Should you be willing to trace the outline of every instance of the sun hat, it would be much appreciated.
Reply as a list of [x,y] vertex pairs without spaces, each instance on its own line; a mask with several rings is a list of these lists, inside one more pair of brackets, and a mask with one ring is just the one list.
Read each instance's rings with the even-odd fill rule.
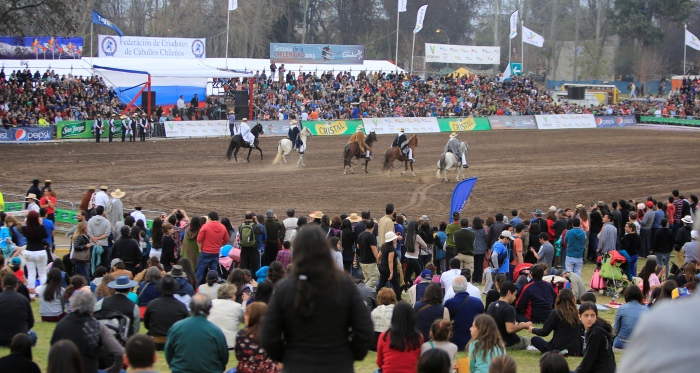
[[185,278],[187,277],[184,273],[183,269],[181,265],[174,265],[173,264],[172,269],[168,274],[175,278]]
[[99,187],[101,188],[100,189],[105,191],[108,190],[108,187],[104,185],[103,185]]
[[126,275],[119,275],[115,280],[108,283],[108,287],[110,288],[117,289],[129,289],[134,287],[138,284],[135,280],[130,280],[128,276]]
[[353,212],[346,218],[352,222],[358,222],[362,220],[362,219],[358,214]]
[[583,204],[580,204],[580,203],[575,206],[575,207],[577,210],[583,207]]
[[111,268],[115,267],[118,263],[122,263],[123,261],[119,258],[113,258],[110,264],[110,268]]
[[604,207],[605,204],[604,201],[598,201],[597,204],[598,207]]
[[456,138],[458,134],[456,132],[452,132],[450,135],[450,138]]
[[549,207],[549,211],[557,212],[555,211],[557,211],[557,207],[553,205]]
[[509,240],[513,240],[513,237],[510,231],[504,230],[506,231],[502,231],[500,235],[501,238],[508,238]]
[[421,272],[420,276],[422,280],[427,280],[432,281],[433,273],[429,270],[426,269]]
[[324,215],[322,211],[318,210],[320,211],[316,211],[309,215],[311,218],[316,219],[321,219],[323,216]]
[[643,202],[642,204],[641,202],[637,204],[637,210],[644,210],[645,206]]
[[429,219],[427,215],[425,214],[421,216],[420,220],[423,221],[429,221]]
[[47,179],[47,180],[44,181],[45,184],[51,184],[52,182],[52,181]]
[[385,233],[385,243],[391,242],[397,239],[399,237],[392,231],[388,231],[390,232]]
[[691,216],[689,215],[685,215],[681,220],[683,223],[688,224],[693,224],[693,220]]
[[92,185],[88,187],[88,190],[95,190],[96,188],[96,187]]
[[122,192],[118,187],[114,192],[110,193],[113,198],[117,198],[118,199],[124,197],[125,193],[126,192]]
[[32,193],[28,193],[26,197],[24,198],[27,199],[35,199],[36,201],[37,197],[36,199],[36,194]]
[[122,115],[121,114],[120,119],[125,119],[128,117],[126,115]]
[[170,296],[176,294],[179,289],[179,283],[171,275],[167,274],[157,281],[156,286],[157,291],[162,295]]
[[363,125],[361,124],[360,123],[357,127],[357,130],[362,130],[363,129]]
[[538,209],[537,209],[533,212],[532,213],[533,215],[540,216],[543,214],[542,210]]

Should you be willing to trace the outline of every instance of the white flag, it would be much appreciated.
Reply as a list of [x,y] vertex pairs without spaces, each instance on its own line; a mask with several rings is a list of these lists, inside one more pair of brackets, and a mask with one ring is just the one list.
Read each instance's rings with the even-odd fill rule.
[[414,29],[414,34],[420,32],[422,29],[426,11],[428,6],[427,4],[420,7],[417,14],[417,18],[416,25]]
[[228,10],[230,11],[234,10],[238,8],[238,0],[228,0]]
[[544,38],[540,35],[534,32],[523,25],[522,27],[522,31],[523,37],[522,35],[523,42],[529,44],[534,45],[538,47],[543,47],[544,42]]
[[401,12],[406,12],[407,10],[407,1],[409,0],[398,0],[398,11]]
[[510,19],[510,39],[512,39],[517,36],[517,25],[519,12],[520,11],[516,10],[511,14]]
[[685,32],[685,45],[689,46],[694,49],[696,50],[700,50],[700,41],[696,36],[686,29]]

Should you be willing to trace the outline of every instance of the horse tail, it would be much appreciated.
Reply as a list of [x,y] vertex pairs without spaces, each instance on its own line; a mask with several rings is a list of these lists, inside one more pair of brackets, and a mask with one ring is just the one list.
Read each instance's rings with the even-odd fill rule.
[[388,171],[391,167],[391,160],[392,154],[395,148],[391,147],[393,148],[388,149],[386,153],[385,154],[383,165],[383,172],[384,172]]
[[441,156],[439,161],[438,162],[438,167],[436,172],[436,176],[439,180],[441,177],[441,172],[445,169],[446,163],[445,158],[445,154],[444,152]]
[[343,152],[343,164],[344,168],[348,166],[350,163],[350,150],[351,144],[347,144]]
[[226,154],[226,159],[230,161],[232,155],[234,150],[235,150],[235,146],[234,137],[232,137]]
[[281,161],[283,153],[282,145],[281,144],[282,140],[281,139],[278,143],[277,155],[276,156],[273,162],[273,165],[277,165]]

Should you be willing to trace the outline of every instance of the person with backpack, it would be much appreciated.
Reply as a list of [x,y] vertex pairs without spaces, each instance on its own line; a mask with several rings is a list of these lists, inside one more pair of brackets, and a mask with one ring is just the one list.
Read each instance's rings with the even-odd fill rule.
[[247,269],[254,273],[260,268],[260,254],[258,247],[257,236],[263,234],[262,229],[258,223],[257,218],[252,211],[246,211],[244,216],[245,220],[244,223],[239,226],[240,244],[241,248],[240,269]]
[[210,270],[218,270],[218,262],[220,250],[222,246],[226,245],[229,239],[229,235],[225,226],[219,222],[219,216],[217,212],[213,211],[208,214],[207,218],[208,222],[202,226],[197,236],[197,244],[201,251],[198,263],[196,267],[196,278],[197,282],[205,282],[203,280],[206,272]]
[[[108,283],[108,287],[115,290],[115,294],[104,298],[97,302],[94,309],[95,311],[94,317],[99,320],[111,321],[124,316],[128,319],[128,323],[124,325],[125,330],[116,332],[122,338],[117,338],[122,346],[131,335],[138,334],[140,327],[140,311],[138,305],[127,297],[131,291],[138,283],[130,279],[125,275],[120,275],[115,280]],[[71,299],[71,305],[75,300]]]

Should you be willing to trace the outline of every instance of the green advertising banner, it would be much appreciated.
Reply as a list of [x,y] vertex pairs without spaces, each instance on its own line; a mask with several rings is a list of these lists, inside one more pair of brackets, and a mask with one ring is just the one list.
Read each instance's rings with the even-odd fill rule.
[[489,122],[486,117],[465,117],[461,118],[438,118],[438,124],[441,132],[449,132],[472,131],[487,131],[491,130]]
[[640,116],[640,123],[645,123],[652,124],[650,123],[670,124],[681,125],[700,126],[700,120],[694,119],[672,118],[659,117],[651,116]]
[[4,206],[4,211],[7,212],[19,211],[23,209],[23,203],[21,202],[6,202]]
[[[94,134],[92,132],[92,125],[93,121],[59,121],[57,124],[57,139],[90,139],[94,138]],[[113,136],[116,137],[121,137],[122,129],[121,120],[115,120],[115,126],[117,130]],[[102,138],[108,137],[108,126],[105,120],[105,131],[102,136]]]
[[324,136],[347,135],[349,136],[355,133],[358,125],[362,124],[362,120],[333,120],[331,121],[305,121],[301,123],[303,127],[309,128],[313,136]]

